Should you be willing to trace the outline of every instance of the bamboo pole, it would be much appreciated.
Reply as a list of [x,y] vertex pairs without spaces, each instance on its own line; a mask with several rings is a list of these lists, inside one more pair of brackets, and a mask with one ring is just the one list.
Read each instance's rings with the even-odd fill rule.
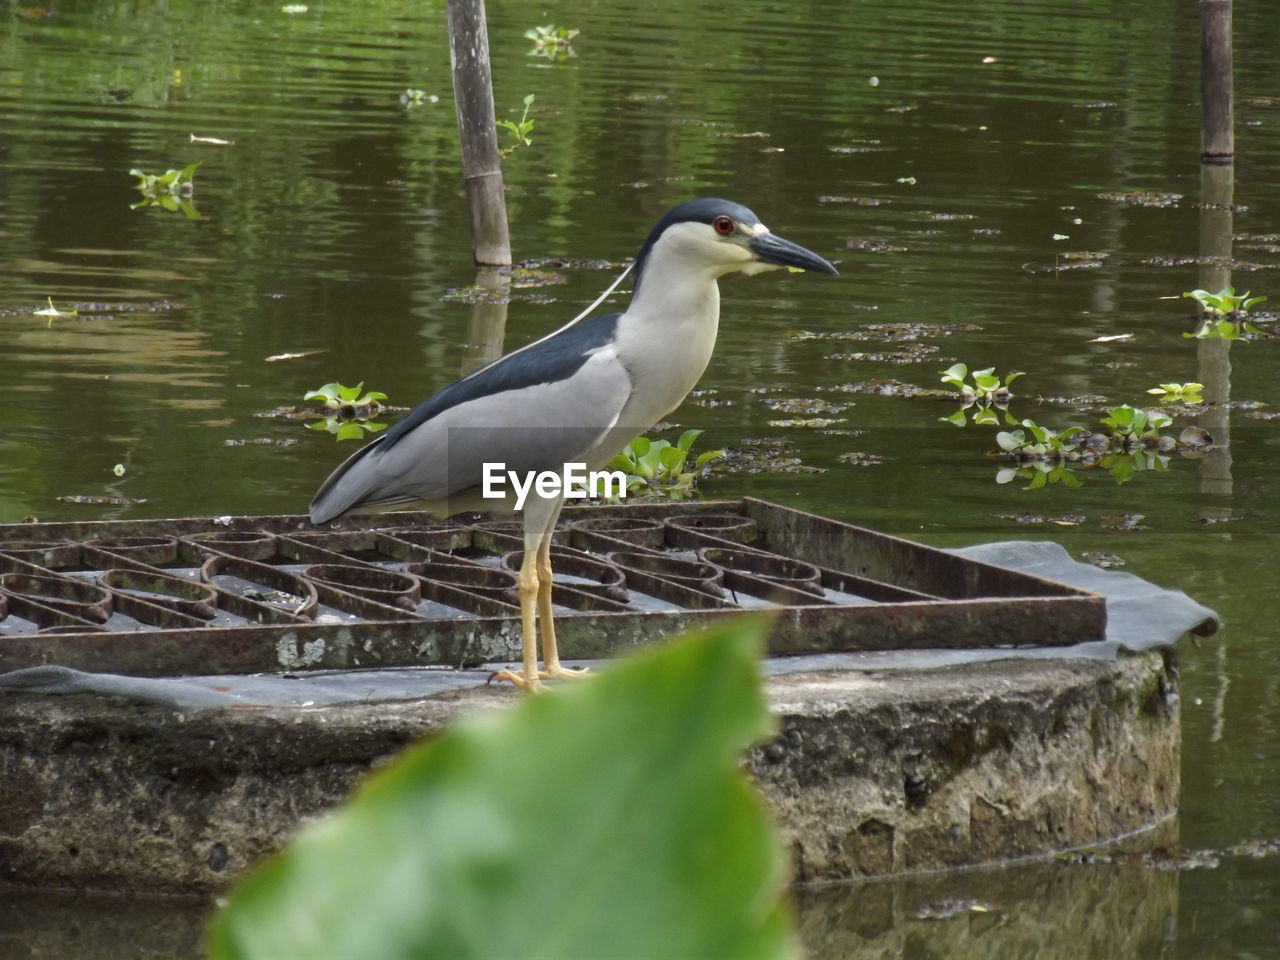
[[1230,163],[1234,160],[1233,100],[1232,0],[1199,0],[1201,31],[1201,81],[1202,115],[1201,156],[1203,162]]
[[[1232,257],[1234,170],[1232,0],[1199,0],[1201,31],[1201,85],[1202,113],[1201,142],[1200,287],[1215,292],[1231,284],[1230,262]],[[1233,482],[1230,446],[1231,342],[1218,339],[1197,340],[1198,378],[1204,385],[1204,399],[1209,402],[1197,421],[1213,438],[1215,446],[1201,463],[1201,490],[1226,499],[1232,494]],[[1230,504],[1208,508],[1209,515],[1229,515]]]
[[512,261],[502,173],[499,158],[484,0],[448,0],[447,11],[455,106],[459,133],[464,183],[470,216],[474,259],[477,265],[497,266],[510,265]]

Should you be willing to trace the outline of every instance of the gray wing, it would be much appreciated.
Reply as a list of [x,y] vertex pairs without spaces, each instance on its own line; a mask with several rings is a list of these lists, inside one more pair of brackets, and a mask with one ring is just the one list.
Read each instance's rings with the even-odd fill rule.
[[490,394],[448,407],[387,445],[384,437],[363,448],[336,469],[311,504],[311,521],[320,524],[358,507],[375,508],[420,501],[441,502],[481,487],[485,464],[504,464],[502,469],[521,472],[552,470],[559,472],[565,463],[583,461],[615,425],[632,391],[631,377],[611,349],[600,349],[567,378]]

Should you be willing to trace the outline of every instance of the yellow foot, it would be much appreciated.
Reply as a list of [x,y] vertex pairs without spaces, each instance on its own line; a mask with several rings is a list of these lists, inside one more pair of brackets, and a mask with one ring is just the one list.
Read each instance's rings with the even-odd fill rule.
[[533,693],[542,692],[546,689],[537,677],[532,680],[527,679],[523,673],[509,670],[502,670],[494,673],[489,677],[489,682],[500,681],[507,681],[512,683],[520,689]]
[[557,663],[551,663],[538,672],[540,679],[567,680],[574,680],[583,679],[591,676],[592,671],[588,668],[567,668]]

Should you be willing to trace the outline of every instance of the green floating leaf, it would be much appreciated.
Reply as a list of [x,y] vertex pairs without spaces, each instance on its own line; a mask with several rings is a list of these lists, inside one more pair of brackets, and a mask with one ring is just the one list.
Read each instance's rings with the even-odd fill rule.
[[780,893],[785,861],[764,809],[737,766],[740,750],[772,729],[757,673],[765,626],[761,620],[742,620],[607,669],[587,682],[525,700],[510,710],[473,717],[375,773],[342,809],[303,830],[286,852],[246,878],[212,922],[208,941],[215,960],[489,958],[715,957],[780,958],[796,955]]
[[714,459],[725,457],[725,450],[714,450],[708,451],[698,455],[695,460],[695,469],[700,469],[707,463]]
[[675,446],[669,446],[660,451],[660,461],[663,473],[672,477],[678,476],[684,464],[686,457],[686,452]]
[[359,398],[364,385],[364,381],[360,381],[356,386],[350,387],[339,384],[336,384],[339,398],[344,402],[353,403]]
[[693,443],[704,431],[700,429],[692,428],[684,431],[679,438],[676,444],[677,448],[687,453],[691,448]]
[[1026,436],[1022,430],[1010,431],[1002,431],[996,434],[996,442],[1001,449],[1007,452],[1013,451],[1018,449],[1026,444]]

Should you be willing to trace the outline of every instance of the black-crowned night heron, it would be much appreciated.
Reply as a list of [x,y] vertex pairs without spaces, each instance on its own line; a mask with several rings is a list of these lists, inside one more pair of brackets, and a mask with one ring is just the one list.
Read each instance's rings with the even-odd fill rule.
[[[678,407],[706,369],[715,345],[719,318],[718,277],[735,272],[752,274],[785,266],[836,275],[833,265],[813,252],[771,233],[749,208],[723,199],[699,198],[676,206],[658,221],[635,259],[632,299],[624,313],[587,316],[498,359],[445,387],[340,465],[324,483],[311,504],[310,520],[321,524],[354,510],[384,509],[414,503],[443,518],[466,510],[516,510],[517,486],[524,483],[523,513],[524,555],[517,579],[522,619],[522,671],[497,674],[527,689],[538,689],[541,679],[581,676],[559,664],[552,607],[551,535],[564,501],[564,490],[529,488],[527,478],[549,474],[564,476],[567,463],[595,472],[635,438]],[[543,670],[538,669],[534,610],[542,631]],[[510,476],[510,484],[492,482]]]

